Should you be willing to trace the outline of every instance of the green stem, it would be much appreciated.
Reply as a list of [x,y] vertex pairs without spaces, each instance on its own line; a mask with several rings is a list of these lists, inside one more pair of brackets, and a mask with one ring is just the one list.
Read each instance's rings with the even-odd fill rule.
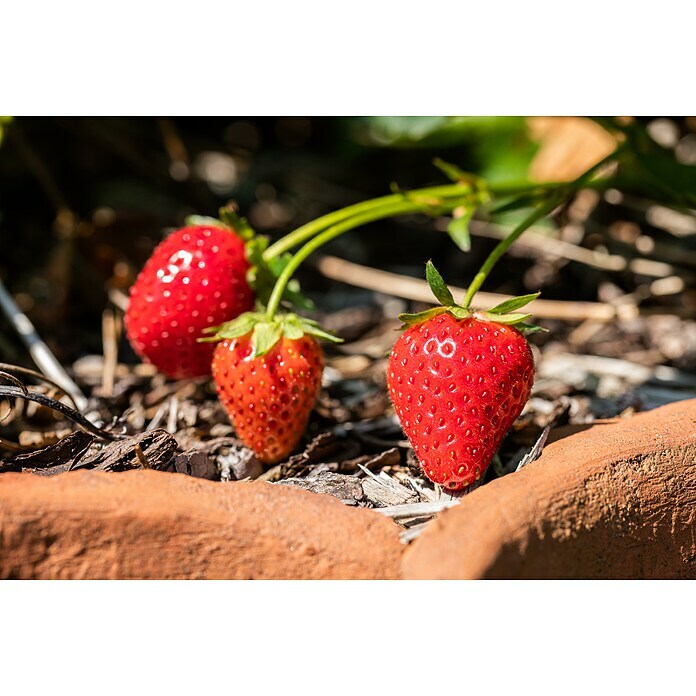
[[268,321],[272,320],[280,304],[283,293],[294,273],[304,260],[313,252],[321,246],[344,233],[357,227],[387,217],[392,217],[411,213],[424,212],[443,214],[450,212],[462,204],[461,196],[448,200],[443,200],[435,204],[410,200],[399,193],[394,201],[388,204],[382,203],[380,207],[363,209],[361,213],[353,215],[315,236],[296,252],[278,277],[268,302],[266,317]]
[[[418,212],[445,214],[462,205],[479,205],[482,201],[481,193],[472,188],[469,183],[458,183],[401,192],[355,204],[328,214],[310,222],[289,234],[268,248],[263,255],[264,260],[268,261],[305,242],[304,246],[292,257],[277,279],[268,302],[266,317],[268,321],[272,320],[279,307],[285,288],[296,270],[309,255],[326,243],[346,232],[364,224],[389,217]],[[549,197],[505,239],[498,244],[484,264],[468,290],[464,306],[467,307],[494,265],[507,249],[525,230],[550,212],[571,192],[585,185],[596,171],[618,154],[618,150],[592,167],[571,184],[529,184],[492,187],[485,190],[488,195],[507,196],[542,189]]]
[[534,211],[526,218],[504,239],[499,242],[490,254],[470,284],[461,306],[468,309],[475,294],[479,290],[494,266],[500,258],[521,234],[539,220],[544,217],[560,204],[563,199],[562,195],[556,192],[550,199]]
[[361,202],[338,210],[316,219],[302,226],[284,237],[266,249],[263,255],[264,260],[268,261],[301,244],[323,230],[340,223],[354,216],[375,211],[383,211],[380,215],[371,219],[376,220],[382,217],[389,217],[391,208],[395,204],[409,202],[413,206],[418,198],[426,198],[445,199],[454,198],[459,199],[459,204],[464,204],[473,193],[471,186],[467,184],[450,184],[397,193]]
[[[348,206],[315,219],[296,229],[267,248],[263,254],[263,259],[267,262],[305,242],[320,232],[357,214],[380,209],[410,198],[431,197],[442,199],[461,198],[461,205],[466,204],[475,193],[468,184],[456,183],[391,194]],[[493,197],[503,197],[519,195],[539,191],[554,191],[566,185],[558,182],[540,183],[527,183],[505,184],[487,187],[486,192]],[[390,213],[386,212],[380,217],[388,217]]]
[[572,194],[587,186],[596,172],[618,156],[622,149],[620,145],[616,150],[593,166],[572,182],[547,190],[548,197],[505,238],[499,242],[489,255],[469,286],[461,305],[466,309],[470,307],[473,297],[480,289],[493,267],[509,248],[528,228],[547,215]]

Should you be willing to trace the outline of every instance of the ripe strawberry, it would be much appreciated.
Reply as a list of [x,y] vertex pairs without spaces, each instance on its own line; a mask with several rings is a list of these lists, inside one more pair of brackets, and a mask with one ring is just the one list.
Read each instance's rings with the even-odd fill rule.
[[248,313],[219,328],[217,338],[224,339],[215,349],[212,370],[218,394],[240,439],[253,450],[260,461],[270,464],[284,459],[295,449],[303,434],[319,391],[323,366],[323,355],[315,336],[337,340],[320,330],[314,322],[290,314],[268,323],[262,315]]
[[532,295],[512,299],[486,312],[473,313],[455,304],[449,291],[433,266],[428,264],[428,278],[436,295],[446,305],[415,315],[402,315],[402,319],[410,326],[398,339],[389,357],[387,379],[390,396],[402,426],[426,474],[432,481],[454,490],[470,486],[481,479],[501,441],[529,398],[534,376],[533,357],[527,341],[512,324],[520,324],[531,315],[509,313],[537,297]]
[[129,306],[125,316],[125,326],[130,343],[139,355],[153,364],[163,373],[174,378],[191,378],[209,374],[214,347],[197,341],[206,327],[221,323],[251,309],[254,304],[254,293],[245,279],[249,264],[246,258],[244,241],[231,229],[218,224],[200,224],[185,227],[173,233],[157,246],[131,289]]

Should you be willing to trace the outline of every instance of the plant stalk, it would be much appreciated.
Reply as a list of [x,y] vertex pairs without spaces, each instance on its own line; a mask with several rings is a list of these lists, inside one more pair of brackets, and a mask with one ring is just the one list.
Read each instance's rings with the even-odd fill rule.
[[572,194],[587,186],[590,181],[597,171],[616,158],[623,149],[620,145],[616,150],[591,167],[572,182],[547,190],[547,198],[518,225],[512,231],[507,237],[499,242],[489,255],[469,286],[461,305],[467,310],[470,306],[474,296],[482,286],[494,266],[509,248],[526,230],[551,212]]
[[[369,211],[376,210],[411,197],[437,197],[442,199],[457,198],[461,197],[461,205],[472,204],[471,200],[476,194],[468,184],[450,184],[397,193],[384,196],[348,206],[315,219],[296,229],[267,248],[263,254],[263,259],[267,262],[298,246],[322,231],[349,218],[354,215]],[[562,182],[507,184],[486,187],[486,192],[493,198],[528,194],[538,191],[550,192],[561,189],[568,185]],[[479,206],[483,201],[478,200],[473,203]],[[592,182],[587,182],[586,187],[592,187]],[[388,212],[382,217],[389,217]]]
[[[329,241],[356,227],[385,218],[420,212],[446,214],[463,205],[481,205],[482,194],[466,182],[451,184],[396,193],[349,206],[316,219],[295,230],[265,250],[263,258],[268,261],[303,243],[278,277],[268,302],[266,317],[268,321],[272,320],[280,305],[284,290],[296,270],[309,255]],[[569,195],[587,184],[597,170],[616,157],[620,147],[610,155],[594,165],[572,183],[527,184],[522,186],[492,187],[484,190],[487,195],[502,196],[528,193],[537,190],[545,191],[547,197],[509,236],[498,244],[475,277],[467,292],[463,306],[468,308],[474,295],[480,288],[494,265],[516,239],[527,229],[550,212]]]
[[382,202],[380,206],[363,208],[362,212],[353,215],[330,227],[322,233],[318,234],[299,249],[285,267],[277,279],[269,300],[266,313],[267,320],[272,320],[279,306],[284,291],[288,283],[297,269],[308,256],[323,245],[344,233],[357,227],[383,218],[419,212],[442,214],[450,212],[459,206],[463,204],[461,196],[435,203],[420,202],[406,198],[400,194],[390,203],[386,204]]
[[355,204],[338,210],[311,221],[285,236],[266,249],[263,255],[264,260],[268,261],[303,243],[320,232],[354,216],[372,212],[381,211],[380,215],[373,217],[371,221],[392,215],[391,210],[393,205],[407,202],[414,206],[413,212],[418,212],[417,199],[421,199],[425,201],[429,198],[440,200],[457,199],[459,205],[466,204],[475,193],[471,186],[467,184],[450,184],[396,193]]

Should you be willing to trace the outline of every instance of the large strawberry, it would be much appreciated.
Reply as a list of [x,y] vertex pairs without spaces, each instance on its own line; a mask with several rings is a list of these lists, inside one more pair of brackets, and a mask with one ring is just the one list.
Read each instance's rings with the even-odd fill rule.
[[535,298],[536,294],[512,299],[484,312],[473,312],[456,304],[440,275],[429,261],[426,274],[434,293],[444,305],[415,315],[404,315],[400,317],[408,327],[395,344],[389,358],[387,377],[390,396],[402,426],[427,476],[434,482],[453,490],[468,487],[481,479],[501,441],[529,398],[534,376],[533,358],[529,345],[516,326],[531,328],[523,322],[531,315],[514,312]]
[[205,328],[233,318],[253,308],[254,294],[245,277],[250,265],[245,256],[245,242],[229,227],[211,220],[210,224],[198,224],[185,227],[174,232],[156,247],[131,289],[129,305],[125,317],[125,327],[132,346],[139,355],[153,364],[163,373],[174,378],[191,378],[209,374],[214,347],[197,341]]
[[261,314],[248,313],[216,329],[217,335],[213,340],[222,340],[215,349],[212,370],[218,394],[240,439],[253,450],[260,461],[270,464],[284,459],[295,449],[303,434],[320,388],[323,365],[323,355],[315,336],[332,340],[336,338],[322,331],[315,322],[290,314],[269,320]]

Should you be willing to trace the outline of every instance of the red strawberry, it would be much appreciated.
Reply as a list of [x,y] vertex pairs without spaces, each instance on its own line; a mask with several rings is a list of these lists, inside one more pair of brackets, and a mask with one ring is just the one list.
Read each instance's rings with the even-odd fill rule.
[[[437,296],[447,305],[416,315],[405,315],[401,318],[411,325],[398,339],[389,357],[387,378],[391,399],[402,426],[428,478],[450,489],[460,489],[470,486],[482,478],[501,441],[522,410],[530,394],[534,376],[533,357],[528,343],[519,331],[508,324],[521,322],[530,315],[508,313],[534,299],[535,295],[512,299],[487,312],[473,313],[455,304],[438,274],[442,287],[434,288]],[[433,280],[434,267],[429,267],[429,280]]]
[[125,327],[132,346],[139,355],[153,364],[163,373],[174,378],[191,378],[209,374],[214,347],[197,341],[205,328],[221,323],[251,309],[254,304],[254,293],[245,279],[249,264],[246,258],[244,241],[229,228],[212,224],[189,226],[174,232],[156,247],[131,289],[129,306],[125,316]]
[[215,348],[212,370],[218,394],[240,439],[253,450],[260,461],[271,464],[284,459],[295,449],[303,434],[319,391],[323,367],[323,354],[317,341],[311,334],[335,340],[320,330],[314,322],[290,314],[269,324],[262,316],[249,313],[219,329],[218,338],[226,339]]

